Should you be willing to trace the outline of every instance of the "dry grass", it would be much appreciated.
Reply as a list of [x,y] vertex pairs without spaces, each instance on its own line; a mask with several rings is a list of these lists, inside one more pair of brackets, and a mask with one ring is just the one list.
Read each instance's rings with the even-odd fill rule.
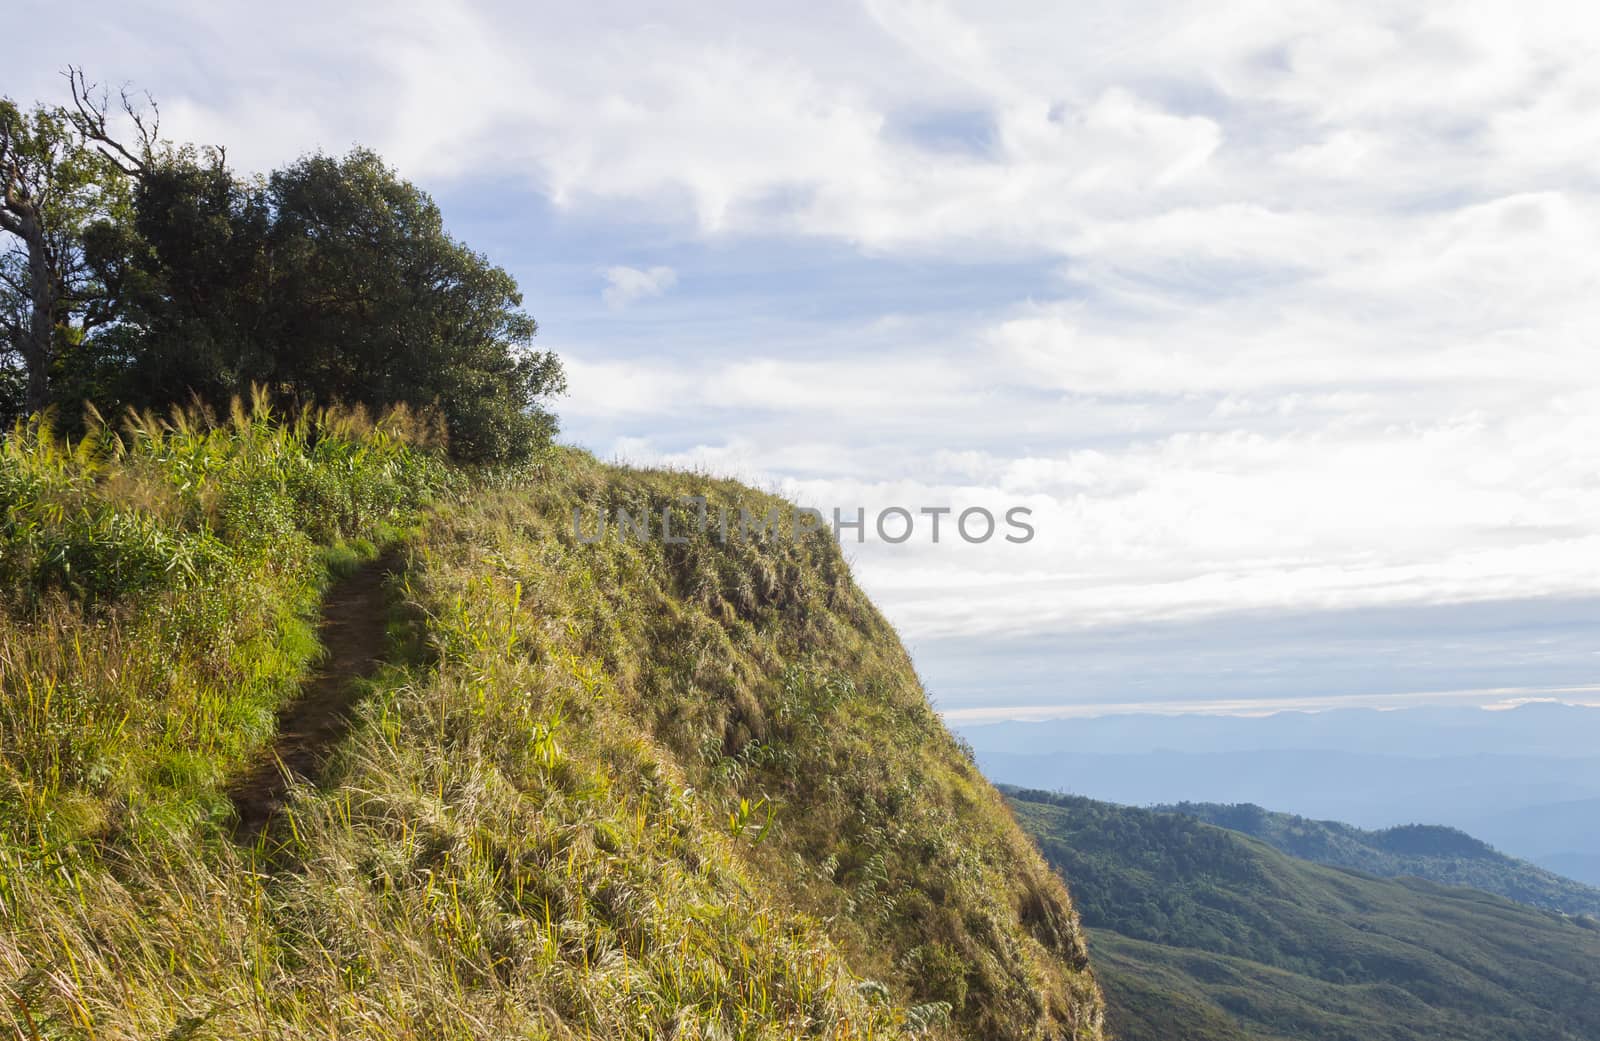
[[[574,504],[663,509],[689,490],[765,508],[776,501],[729,483],[604,467],[568,452],[531,480],[503,475],[432,509],[427,525],[411,529],[394,665],[379,677],[323,791],[301,790],[279,825],[248,849],[228,838],[221,779],[263,737],[274,705],[311,652],[305,620],[331,545],[401,524],[429,490],[446,484],[406,443],[357,424],[333,436],[326,417],[303,429],[238,416],[221,424],[137,434],[70,490],[77,509],[129,481],[147,497],[130,510],[176,540],[207,538],[254,570],[186,576],[93,599],[60,584],[18,601],[0,633],[7,822],[0,838],[0,981],[19,1038],[352,1037],[708,1038],[1099,1037],[1101,1008],[1068,898],[931,711],[898,640],[852,583],[835,545],[823,540],[578,545],[570,530]],[[278,437],[306,456],[328,441],[365,447],[350,518],[331,526],[321,476],[271,482],[216,478]],[[246,445],[228,453],[187,443],[222,431]],[[259,452],[278,476],[293,469],[270,447]],[[199,456],[198,486],[173,476]]]

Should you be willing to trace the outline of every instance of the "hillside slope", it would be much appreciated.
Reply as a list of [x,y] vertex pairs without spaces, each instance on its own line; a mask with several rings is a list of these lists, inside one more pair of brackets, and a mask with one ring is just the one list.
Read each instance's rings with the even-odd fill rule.
[[1271,812],[1252,804],[1181,803],[1154,807],[1155,811],[1177,813],[1254,837],[1292,856],[1331,866],[1349,868],[1384,877],[1412,876],[1448,885],[1469,886],[1530,905],[1569,914],[1600,916],[1600,890],[1507,855],[1455,828],[1412,824],[1372,832],[1337,822],[1312,820],[1291,814]]
[[[0,788],[0,987],[20,1037],[1100,1038],[1103,1011],[1077,919],[1065,890],[931,711],[898,639],[852,582],[830,537],[579,541],[572,509],[673,510],[676,533],[693,526],[690,493],[764,512],[789,506],[731,483],[607,467],[563,451],[529,474],[469,477],[436,465],[387,426],[275,422],[240,414],[215,428],[192,416],[102,444],[70,448],[18,434],[2,453],[8,573],[18,582],[0,626],[4,784]],[[310,622],[328,569],[374,558],[381,541],[395,545],[387,663],[363,685],[348,734],[257,834],[237,831],[229,792],[272,745],[272,719],[316,657]]]
[[1482,893],[1418,880],[1379,879],[1292,858],[1252,839],[1187,818],[1038,792],[1012,791],[1012,805],[1022,826],[1035,836],[1047,858],[1071,878],[1109,1006],[1111,1029],[1125,1041],[1260,1039],[1398,1041],[1586,1041],[1600,1035],[1600,926],[1590,920],[1565,918]]

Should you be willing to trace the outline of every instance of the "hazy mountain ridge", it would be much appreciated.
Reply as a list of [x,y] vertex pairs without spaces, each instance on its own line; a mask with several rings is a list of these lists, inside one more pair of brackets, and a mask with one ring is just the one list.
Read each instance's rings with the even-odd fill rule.
[[1545,912],[1475,890],[1412,879],[1384,879],[1291,857],[1258,840],[1187,817],[1041,792],[1007,789],[1015,814],[1049,860],[1070,882],[1085,923],[1116,1036],[1128,1041],[1237,1041],[1241,1039],[1312,1041],[1589,1041],[1600,1033],[1600,923]]
[[1179,814],[1256,838],[1289,855],[1331,866],[1349,868],[1382,877],[1411,876],[1445,884],[1473,887],[1526,904],[1568,914],[1600,915],[1600,890],[1507,855],[1459,829],[1435,825],[1402,825],[1373,832],[1338,822],[1313,820],[1295,815],[1269,811],[1253,804],[1182,803],[1150,807],[1156,812]]
[[[1528,851],[1510,846],[1477,822],[1497,819],[1505,826],[1524,819],[1526,809],[1600,798],[1600,756],[1588,759],[1482,755],[1423,759],[1338,751],[1274,749],[1251,752],[1187,752],[1101,753],[1091,744],[1073,743],[1052,754],[1016,755],[977,749],[977,757],[988,775],[1001,782],[1046,790],[1062,790],[1129,805],[1165,804],[1183,800],[1268,805],[1318,819],[1340,820],[1365,828],[1383,828],[1421,821],[1457,827],[1517,855],[1543,854],[1562,847],[1558,845]],[[1561,832],[1551,840],[1573,837]]]
[[1473,707],[1439,707],[1381,711],[1362,709],[1283,713],[1254,717],[1218,715],[1132,715],[959,726],[988,775],[1000,781],[1043,790],[1062,790],[1133,806],[1186,801],[1226,804],[1252,803],[1321,820],[1335,820],[1371,830],[1421,822],[1458,828],[1508,854],[1600,886],[1600,708],[1538,702],[1495,712]]

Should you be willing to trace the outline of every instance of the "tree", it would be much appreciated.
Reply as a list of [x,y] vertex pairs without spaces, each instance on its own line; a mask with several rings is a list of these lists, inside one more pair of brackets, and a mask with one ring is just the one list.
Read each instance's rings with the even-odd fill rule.
[[0,232],[6,232],[0,258],[0,349],[13,395],[0,404],[8,422],[16,413],[42,411],[51,401],[51,376],[63,358],[116,316],[116,287],[104,278],[109,269],[91,263],[90,241],[107,239],[107,230],[128,216],[127,182],[103,154],[87,146],[66,109],[37,106],[26,114],[11,99],[0,99]]
[[520,459],[551,438],[555,423],[544,402],[565,388],[559,359],[531,347],[537,328],[511,275],[448,235],[434,201],[366,149],[339,158],[313,154],[264,178],[239,178],[221,148],[172,145],[159,137],[159,111],[152,100],[120,95],[120,110],[76,68],[68,68],[72,106],[23,113],[7,100],[0,109],[0,167],[5,187],[0,229],[10,234],[0,264],[1,401],[7,414],[91,401],[103,411],[163,407],[195,396],[216,401],[260,385],[293,402],[438,407],[446,422],[454,455],[474,462]]
[[97,359],[118,406],[159,407],[194,394],[211,401],[247,393],[253,384],[281,384],[277,355],[275,299],[268,235],[272,219],[262,182],[240,180],[228,169],[221,149],[166,148],[137,178],[134,194],[129,270],[123,279],[123,327],[104,343]]
[[315,154],[271,175],[267,191],[274,217],[269,239],[275,278],[273,315],[278,322],[277,377],[322,396],[374,404],[403,401],[418,405],[437,403],[447,420],[453,451],[466,459],[495,460],[524,456],[552,433],[554,422],[541,403],[566,385],[556,356],[530,349],[538,325],[521,309],[522,295],[511,276],[446,233],[438,207],[427,194],[400,178],[373,152],[357,148],[342,159]]
[[380,407],[399,402],[442,410],[454,455],[485,462],[523,457],[551,437],[555,423],[542,402],[565,387],[557,357],[530,349],[537,323],[521,309],[522,297],[511,275],[449,236],[429,195],[399,177],[373,152],[359,148],[343,158],[310,155],[260,181],[241,181],[228,172],[221,152],[170,151],[141,173],[135,195],[135,229],[148,250],[139,261],[126,321],[138,334],[126,354],[122,399],[134,405],[162,404],[176,394],[222,397],[258,382],[296,401],[338,401]]

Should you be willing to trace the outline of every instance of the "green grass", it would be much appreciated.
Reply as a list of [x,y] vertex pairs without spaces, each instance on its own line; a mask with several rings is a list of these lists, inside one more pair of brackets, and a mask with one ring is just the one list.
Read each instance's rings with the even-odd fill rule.
[[[571,534],[572,507],[674,508],[691,491],[764,513],[778,501],[725,481],[604,466],[570,451],[513,474],[448,472],[409,439],[365,424],[283,424],[242,416],[228,423],[134,433],[84,450],[20,432],[6,447],[20,481],[50,470],[48,495],[12,499],[43,533],[19,535],[14,568],[28,582],[0,625],[5,685],[0,990],[18,1037],[1099,1038],[1103,1011],[1068,895],[931,710],[898,638],[854,585],[836,545],[826,538],[581,544]],[[315,653],[311,624],[321,585],[397,538],[407,562],[391,627],[396,644],[321,786],[296,790],[289,812],[253,845],[229,838],[225,782],[270,739],[272,714]],[[161,539],[105,551],[128,567],[74,585],[37,561],[77,516],[126,515]],[[194,546],[195,568],[153,566]]]
[[374,540],[392,539],[449,480],[444,468],[413,443],[426,431],[400,412],[373,423],[360,413],[313,412],[279,423],[259,400],[219,422],[197,411],[134,419],[122,432],[101,428],[76,444],[57,441],[43,425],[17,429],[0,446],[0,743],[0,853],[18,873],[49,870],[55,858],[112,835],[189,828],[227,812],[217,783],[270,736],[275,711],[317,651],[310,621],[322,586],[332,572],[373,551]]
[[1124,1041],[1169,1041],[1174,1038],[1418,1041],[1447,1038],[1463,1041],[1580,1041],[1600,1035],[1600,930],[1591,920],[1562,917],[1482,892],[1414,879],[1383,879],[1291,858],[1256,840],[1184,817],[1038,792],[1011,791],[1016,817],[1070,884],[1090,930],[1090,946],[1107,996],[1112,1027]]

